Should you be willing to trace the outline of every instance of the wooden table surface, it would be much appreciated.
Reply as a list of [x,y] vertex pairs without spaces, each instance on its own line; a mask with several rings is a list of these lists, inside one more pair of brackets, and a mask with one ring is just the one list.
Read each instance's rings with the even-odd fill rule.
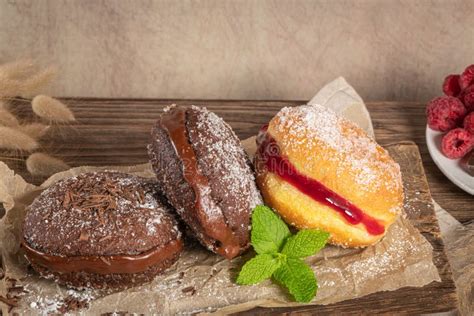
[[[73,166],[88,164],[92,165],[117,164],[137,164],[147,161],[145,146],[148,140],[149,129],[159,114],[162,107],[172,103],[204,105],[216,112],[232,125],[239,137],[243,139],[256,133],[260,125],[266,123],[282,106],[302,104],[306,101],[253,101],[153,100],[141,99],[135,100],[115,99],[65,99],[75,113],[80,123],[69,128],[62,128],[52,134],[44,143],[48,151],[62,157]],[[373,121],[377,141],[383,145],[406,140],[414,141],[419,147],[433,198],[461,223],[466,224],[474,220],[474,197],[458,188],[442,174],[429,155],[425,140],[425,105],[420,103],[394,102],[373,102],[367,104]],[[38,183],[42,178],[32,179],[27,173],[21,172],[25,177]],[[19,112],[28,116],[27,104],[24,110]],[[253,112],[252,117],[247,114],[249,109]]]
[[[174,100],[66,99],[65,101],[75,113],[78,120],[77,124],[53,129],[41,143],[46,151],[63,159],[72,166],[87,165],[126,165],[143,163],[148,161],[146,150],[150,128],[159,115],[163,107],[173,103],[187,105],[191,104],[204,105],[222,117],[230,124],[241,139],[255,135],[262,124],[267,123],[282,106],[304,105],[305,101],[266,101]],[[416,143],[419,147],[433,198],[457,219],[464,224],[474,220],[474,208],[473,197],[459,189],[442,174],[429,156],[424,139],[426,120],[424,114],[424,105],[419,103],[376,102],[368,104],[375,130],[376,138],[382,146],[408,140]],[[39,183],[45,179],[31,176],[24,169],[23,163],[12,160],[14,168],[29,181]],[[26,117],[31,115],[28,104],[20,104],[18,110],[19,115]],[[280,310],[279,312],[305,313],[312,310],[303,308]],[[445,290],[451,294],[453,284],[448,279]],[[448,300],[442,305],[451,310]],[[450,271],[440,271],[445,275],[450,277]],[[265,314],[270,311],[258,311]]]

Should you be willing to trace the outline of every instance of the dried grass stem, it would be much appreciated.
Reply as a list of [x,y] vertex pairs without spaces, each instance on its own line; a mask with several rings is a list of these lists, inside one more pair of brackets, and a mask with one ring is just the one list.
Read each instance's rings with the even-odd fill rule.
[[74,115],[70,109],[63,103],[58,100],[48,96],[44,95],[37,95],[32,101],[32,108],[35,114],[42,118],[51,122],[66,123],[75,121]]
[[26,163],[27,169],[32,175],[45,176],[49,176],[58,172],[64,171],[70,168],[68,164],[61,160],[44,153],[38,153],[34,153],[27,158]]
[[4,126],[0,126],[0,148],[14,150],[26,151],[30,152],[38,148],[39,146],[38,142],[34,139],[28,135],[20,131],[13,128]]

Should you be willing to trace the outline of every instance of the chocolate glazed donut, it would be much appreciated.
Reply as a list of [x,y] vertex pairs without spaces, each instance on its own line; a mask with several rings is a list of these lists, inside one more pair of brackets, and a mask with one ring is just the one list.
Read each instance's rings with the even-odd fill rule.
[[262,201],[256,186],[250,163],[238,139],[230,127],[221,118],[204,108],[191,107],[173,107],[166,109],[151,131],[152,139],[148,149],[152,165],[156,173],[159,184],[170,202],[198,240],[209,249],[229,259],[234,258],[249,247],[249,230],[251,210]]
[[122,289],[151,281],[155,276],[171,266],[178,258],[183,248],[183,244],[177,222],[167,203],[150,180],[130,175],[113,172],[87,173],[59,181],[41,193],[29,207],[24,219],[21,245],[26,257],[32,266],[41,276],[54,279],[70,287],[79,288]]

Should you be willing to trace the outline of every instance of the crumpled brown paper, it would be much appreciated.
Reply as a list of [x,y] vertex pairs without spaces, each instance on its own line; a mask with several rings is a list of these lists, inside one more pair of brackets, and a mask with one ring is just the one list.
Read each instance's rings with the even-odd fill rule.
[[[188,244],[180,259],[172,268],[149,284],[109,295],[94,290],[76,291],[66,289],[49,280],[42,280],[33,272],[27,270],[27,264],[19,247],[19,231],[25,208],[40,191],[58,180],[88,171],[115,170],[146,177],[154,177],[148,164],[131,167],[104,167],[100,168],[84,167],[75,168],[55,175],[39,187],[27,184],[22,178],[16,175],[4,164],[0,162],[0,177],[4,185],[0,185],[0,201],[5,201],[6,216],[0,221],[1,248],[4,261],[5,275],[18,280],[28,293],[24,294],[16,311],[22,314],[57,312],[68,298],[72,297],[80,301],[87,302],[90,307],[83,313],[92,314],[120,311],[149,314],[153,312],[159,312],[165,315],[203,311],[213,311],[220,308],[225,308],[222,312],[236,311],[255,306],[286,306],[294,304],[283,290],[269,281],[253,286],[239,286],[234,283],[236,273],[243,262],[254,254],[249,253],[242,258],[228,261],[206,250],[197,244]],[[317,255],[308,259],[319,280],[320,288],[313,304],[329,304],[348,299],[355,298],[379,291],[394,290],[406,286],[422,286],[431,282],[440,280],[437,269],[432,262],[432,247],[410,223],[407,219],[401,218],[390,229],[384,239],[374,246],[364,249],[346,249],[330,246]],[[7,281],[3,281],[1,290],[4,296],[7,289]]]
[[[235,276],[243,262],[252,256],[252,252],[230,262],[206,250],[196,243],[188,243],[184,252],[176,264],[149,284],[112,294],[91,290],[79,292],[61,287],[52,281],[41,279],[33,272],[27,270],[27,265],[19,246],[19,229],[25,208],[40,191],[58,180],[87,171],[115,170],[146,177],[155,177],[148,164],[128,167],[80,167],[54,175],[39,187],[28,184],[20,177],[15,175],[6,165],[0,163],[0,202],[3,202],[7,213],[0,222],[0,246],[6,276],[0,284],[0,295],[5,296],[11,282],[9,278],[15,278],[28,293],[23,293],[15,311],[21,314],[32,314],[62,311],[71,299],[84,303],[88,308],[80,311],[84,314],[95,314],[114,312],[176,314],[219,311],[220,314],[244,310],[257,306],[266,306],[270,307],[300,305],[291,301],[286,292],[269,281],[253,286],[239,286],[234,283]],[[330,246],[308,260],[316,274],[320,287],[317,296],[311,304],[329,304],[370,294],[375,292],[393,290],[408,286],[419,287],[440,279],[438,272],[432,261],[432,248],[428,241],[414,228],[408,220],[402,217],[392,226],[383,240],[374,246],[363,249],[346,249]],[[349,116],[373,136],[371,122],[362,100],[342,77],[322,89],[310,103],[314,101],[332,108],[343,115]],[[254,141],[243,142],[248,152],[254,151]],[[2,309],[5,315],[8,310],[2,303]],[[406,208],[413,207],[408,200]]]

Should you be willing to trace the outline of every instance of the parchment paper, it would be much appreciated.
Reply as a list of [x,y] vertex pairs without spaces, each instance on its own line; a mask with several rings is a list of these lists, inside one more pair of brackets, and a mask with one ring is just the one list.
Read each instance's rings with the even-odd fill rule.
[[[156,313],[167,315],[200,312],[211,312],[219,309],[219,313],[227,313],[259,306],[284,306],[295,305],[284,291],[269,281],[253,286],[237,286],[234,282],[236,274],[243,262],[253,255],[252,251],[240,258],[228,261],[209,252],[194,242],[188,242],[184,253],[173,267],[149,284],[116,293],[106,293],[90,290],[80,292],[66,289],[51,281],[41,279],[33,272],[29,270],[19,246],[19,229],[25,208],[40,191],[58,180],[87,171],[115,170],[147,177],[154,177],[149,164],[127,167],[105,167],[101,168],[79,167],[54,175],[39,187],[27,183],[0,162],[0,202],[4,203],[6,214],[0,222],[0,243],[3,259],[5,277],[0,284],[1,295],[5,296],[12,284],[11,279],[15,279],[28,292],[20,294],[19,306],[13,311],[23,314],[33,314],[62,311],[65,305],[80,303],[89,307],[81,310],[82,314],[96,314],[122,311],[147,314]],[[359,297],[381,291],[393,290],[408,286],[420,287],[434,281],[440,281],[438,272],[432,261],[432,248],[428,241],[402,216],[390,229],[384,239],[376,245],[363,249],[346,249],[330,246],[317,255],[307,260],[317,275],[320,287],[317,296],[311,304],[328,304]],[[350,117],[372,133],[370,119],[363,111],[357,112],[349,109],[365,107],[352,93],[347,93],[349,85],[341,77],[321,90],[327,99],[337,105],[338,95],[348,104],[337,109],[341,114],[350,113]],[[254,142],[250,140],[244,143],[250,153],[254,148]],[[7,309],[2,303],[2,310],[6,315]]]
[[[435,202],[435,208],[441,232],[442,238],[445,244],[445,249],[453,272],[453,276],[456,286],[460,304],[459,309],[461,315],[474,315],[474,227],[474,223],[464,226],[447,212],[443,209]],[[472,211],[474,211],[474,202],[473,207]]]

